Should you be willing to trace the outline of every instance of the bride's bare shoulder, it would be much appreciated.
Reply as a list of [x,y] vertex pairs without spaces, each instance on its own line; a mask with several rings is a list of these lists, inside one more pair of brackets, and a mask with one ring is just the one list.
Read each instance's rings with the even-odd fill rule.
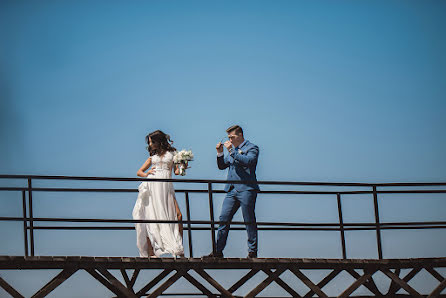
[[149,156],[144,163],[144,165],[146,165],[151,164],[152,160],[152,156]]

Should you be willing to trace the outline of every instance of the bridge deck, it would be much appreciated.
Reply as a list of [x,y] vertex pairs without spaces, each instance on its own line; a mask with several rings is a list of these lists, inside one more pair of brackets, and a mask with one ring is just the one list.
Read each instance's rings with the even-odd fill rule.
[[81,256],[35,256],[31,257],[17,256],[0,256],[0,269],[61,269],[67,267],[76,267],[80,269],[96,268],[98,266],[109,269],[163,269],[192,268],[221,269],[275,269],[282,266],[291,266],[303,269],[353,269],[382,268],[403,269],[419,267],[446,267],[446,257],[442,258],[421,258],[399,259],[323,259],[301,258],[258,258],[254,259],[240,258],[214,258],[210,259],[202,258],[150,258],[128,257],[103,257]]
[[[221,297],[256,297],[269,285],[274,282],[287,292],[291,297],[329,297],[322,289],[340,273],[344,271],[354,278],[353,284],[346,286],[345,290],[335,297],[445,297],[442,293],[446,287],[446,279],[438,270],[446,267],[446,258],[379,259],[320,259],[298,258],[259,258],[255,259],[237,258],[208,259],[190,258],[175,259],[171,258],[104,257],[76,256],[35,256],[31,257],[17,256],[0,256],[0,270],[12,270],[29,269],[33,270],[50,269],[58,269],[62,271],[38,291],[32,297],[44,297],[73,275],[76,271],[84,270],[118,297],[155,297],[163,295],[173,295],[164,292],[179,279],[184,278],[197,289],[199,293],[175,293],[179,296],[191,295],[196,296]],[[409,285],[409,281],[417,275],[423,269],[432,275],[440,283],[429,293],[425,294]],[[230,287],[225,287],[212,276],[209,269],[231,270],[248,269],[249,271]],[[162,272],[157,275],[139,290],[135,289],[135,283],[141,270],[150,270],[162,268]],[[258,272],[264,273],[267,277],[250,291],[242,296],[234,294]],[[303,295],[298,293],[295,283],[287,284],[285,280],[280,278],[281,274],[287,271],[293,275],[305,284],[307,293]],[[304,270],[328,270],[331,272],[318,282],[312,282]],[[390,280],[390,285],[385,291],[375,283],[373,275],[380,271]],[[24,297],[4,279],[0,277],[0,286],[13,297]],[[374,296],[351,296],[361,286],[365,286]],[[119,269],[123,283],[108,270]],[[404,269],[410,269],[404,276],[400,275]],[[190,273],[196,272],[201,279],[199,280]],[[128,269],[133,269],[132,276],[128,275]],[[396,293],[402,289],[408,294]]]

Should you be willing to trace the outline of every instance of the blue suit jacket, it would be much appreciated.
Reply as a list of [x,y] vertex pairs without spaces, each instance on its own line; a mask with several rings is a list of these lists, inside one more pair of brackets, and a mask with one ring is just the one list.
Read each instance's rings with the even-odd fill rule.
[[[236,150],[233,150],[229,155],[217,157],[217,164],[219,169],[222,170],[229,168],[227,178],[227,180],[251,181],[249,184],[233,184],[234,188],[238,191],[251,190],[259,190],[259,187],[257,183],[256,172],[257,160],[258,162],[259,149],[257,145],[253,144],[246,140],[246,141],[241,147]],[[226,183],[224,191],[228,191],[232,184],[227,184]]]

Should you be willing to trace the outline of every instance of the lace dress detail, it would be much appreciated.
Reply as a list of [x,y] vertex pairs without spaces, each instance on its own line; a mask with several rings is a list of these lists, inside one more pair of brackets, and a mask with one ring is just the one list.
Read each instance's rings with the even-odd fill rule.
[[[161,182],[147,181],[140,184],[138,188],[139,192],[132,214],[134,219],[159,220],[177,220],[177,215],[175,205],[175,194],[172,182]],[[156,256],[160,256],[164,254],[171,254],[175,256],[183,254],[182,236],[179,232],[179,224],[155,223],[137,223],[135,225],[137,236],[137,245],[141,257],[148,257],[148,249],[147,238],[149,238]],[[172,177],[173,161],[173,153],[168,151],[161,157],[155,154],[152,158],[152,164],[155,168],[155,173],[146,178],[161,178],[168,179]]]

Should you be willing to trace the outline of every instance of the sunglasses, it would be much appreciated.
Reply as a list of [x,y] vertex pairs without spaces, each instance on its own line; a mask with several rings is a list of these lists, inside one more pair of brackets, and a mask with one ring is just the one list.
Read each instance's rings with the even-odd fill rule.
[[232,136],[227,136],[223,137],[220,141],[220,143],[224,143],[226,141],[231,141],[231,138],[235,137],[235,135],[230,135]]

